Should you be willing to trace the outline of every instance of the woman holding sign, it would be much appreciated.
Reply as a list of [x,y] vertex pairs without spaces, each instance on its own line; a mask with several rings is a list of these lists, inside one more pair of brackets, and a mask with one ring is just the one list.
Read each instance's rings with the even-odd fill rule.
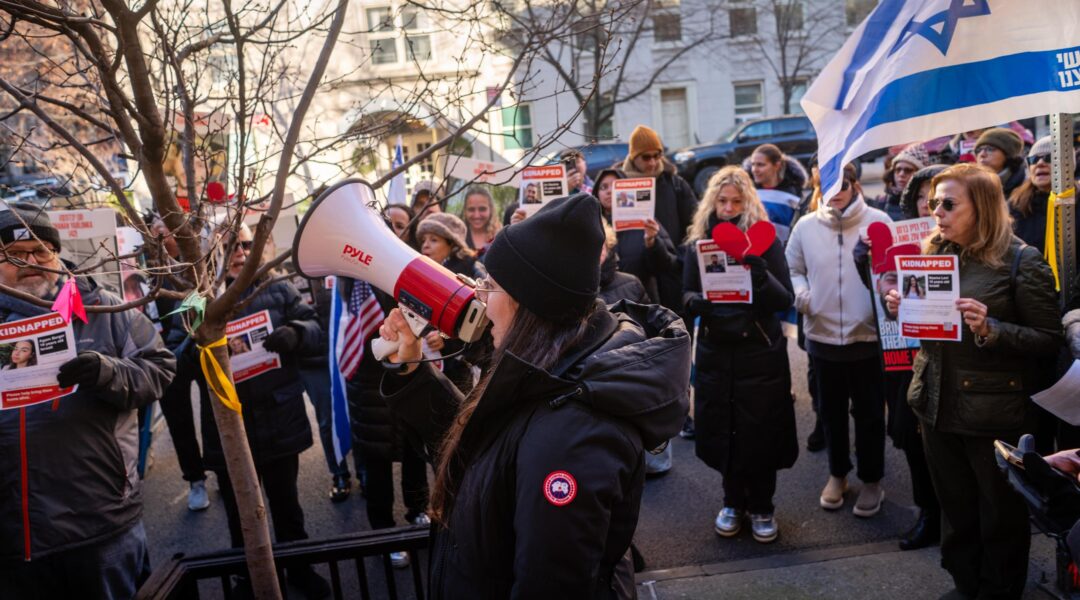
[[[699,458],[723,475],[724,505],[714,523],[715,532],[727,538],[737,535],[748,515],[754,539],[764,544],[776,540],[778,532],[773,503],[778,470],[791,467],[799,454],[786,342],[777,313],[791,307],[794,296],[782,245],[777,237],[759,256],[749,253],[737,265],[728,265],[725,272],[711,267],[718,254],[709,252],[709,260],[699,264],[699,241],[711,242],[716,226],[729,223],[744,233],[752,227],[772,224],[748,174],[736,165],[721,169],[710,181],[688,231],[687,256],[683,277],[687,314],[701,317],[696,356],[695,402],[696,452]],[[716,297],[703,284],[701,270],[717,275],[743,269],[748,266],[752,288],[750,302],[720,303],[709,300]]]
[[[1021,597],[1026,580],[1030,534],[1025,501],[1006,483],[993,458],[993,441],[999,438],[1015,445],[1024,422],[1026,404],[1039,371],[1039,361],[1054,360],[1063,338],[1053,276],[1039,252],[1014,237],[1000,181],[994,173],[972,164],[951,166],[933,179],[931,205],[938,227],[924,242],[924,255],[959,255],[959,299],[955,302],[965,325],[960,342],[922,341],[907,400],[919,418],[932,479],[938,493],[944,517],[942,548],[943,565],[953,577],[959,593],[969,597]],[[890,313],[898,312],[902,297],[895,290],[886,297]]]

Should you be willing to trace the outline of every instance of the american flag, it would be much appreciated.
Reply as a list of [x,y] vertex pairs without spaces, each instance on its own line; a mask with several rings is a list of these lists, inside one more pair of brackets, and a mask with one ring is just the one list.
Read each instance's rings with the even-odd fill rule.
[[355,280],[346,308],[343,341],[340,347],[339,360],[339,369],[346,379],[351,380],[356,373],[363,359],[365,341],[375,333],[384,319],[384,315],[369,283],[361,280]]

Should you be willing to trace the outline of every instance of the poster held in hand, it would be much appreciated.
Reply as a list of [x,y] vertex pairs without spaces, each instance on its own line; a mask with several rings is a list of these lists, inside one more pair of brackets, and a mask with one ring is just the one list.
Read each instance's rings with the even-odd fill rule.
[[264,310],[227,323],[226,328],[227,348],[233,375],[233,382],[238,383],[251,379],[267,372],[281,367],[280,355],[265,349],[263,343],[272,331],[273,327],[268,310]]
[[954,306],[959,298],[958,256],[953,255],[938,256],[920,255],[916,256],[896,256],[896,262],[901,300],[898,315],[901,335],[906,338],[941,341],[961,341],[962,314]]
[[567,195],[568,191],[565,167],[561,164],[555,165],[527,167],[521,172],[521,183],[519,199],[519,207],[525,211],[529,217],[550,201]]
[[702,293],[707,300],[714,303],[753,303],[753,288],[750,268],[735,261],[735,259],[721,249],[720,245],[711,240],[698,240],[697,245],[697,254]]
[[883,369],[887,372],[911,371],[920,345],[918,339],[901,337],[899,320],[887,310],[886,295],[891,291],[900,289],[898,274],[896,270],[896,257],[918,255],[920,251],[919,243],[931,231],[935,224],[933,217],[900,221],[889,223],[881,222],[871,223],[864,235],[871,242],[871,287],[869,291],[875,313]]
[[644,230],[646,221],[653,219],[655,214],[655,178],[630,178],[628,179],[616,179],[613,184],[612,197],[612,221],[613,227],[616,232],[631,230]]
[[57,378],[60,366],[76,357],[77,352],[72,325],[56,312],[48,314],[0,324],[0,409],[4,410],[24,407],[51,401],[74,392],[78,387],[60,388]]

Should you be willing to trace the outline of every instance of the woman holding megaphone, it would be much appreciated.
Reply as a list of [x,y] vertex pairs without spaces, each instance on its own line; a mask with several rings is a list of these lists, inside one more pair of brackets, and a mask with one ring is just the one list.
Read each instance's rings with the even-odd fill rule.
[[528,219],[506,228],[495,237],[484,258],[490,277],[478,283],[477,296],[486,303],[495,349],[485,376],[467,397],[421,358],[421,346],[398,309],[391,312],[379,333],[399,347],[388,359],[401,368],[384,376],[381,389],[391,408],[424,441],[435,464],[436,478],[430,503],[434,523],[430,588],[434,598],[571,597],[631,598],[634,590],[627,556],[637,519],[645,472],[643,455],[678,433],[687,410],[690,346],[686,329],[675,314],[660,307],[620,303],[607,308],[597,300],[600,250],[604,241],[599,202],[584,194],[552,202]]

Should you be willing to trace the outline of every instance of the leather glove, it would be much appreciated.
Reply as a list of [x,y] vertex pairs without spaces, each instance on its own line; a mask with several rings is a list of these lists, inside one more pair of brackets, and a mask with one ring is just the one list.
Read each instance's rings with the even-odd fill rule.
[[707,315],[713,308],[713,303],[699,295],[687,301],[686,305],[687,311],[690,315],[697,316]]
[[264,341],[263,345],[266,350],[280,354],[295,351],[298,347],[300,343],[300,338],[298,333],[294,327],[287,325],[283,325],[272,332]]
[[751,255],[746,255],[743,260],[743,264],[750,267],[752,284],[756,288],[760,287],[767,281],[768,275],[768,266],[765,260],[759,256]]
[[102,366],[101,356],[97,352],[89,351],[78,352],[75,358],[61,365],[57,378],[60,386],[66,388],[77,384],[84,388],[97,388]]

